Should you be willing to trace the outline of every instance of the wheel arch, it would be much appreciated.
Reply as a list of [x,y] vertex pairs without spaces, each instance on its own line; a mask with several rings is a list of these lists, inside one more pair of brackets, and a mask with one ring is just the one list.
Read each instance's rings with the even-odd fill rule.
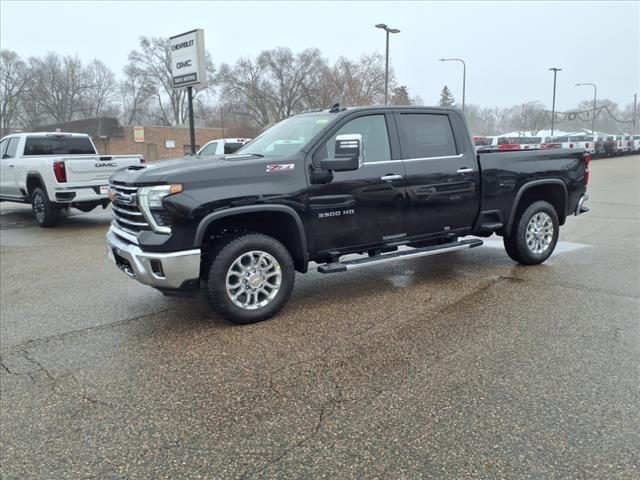
[[34,189],[40,186],[48,197],[48,192],[44,181],[40,173],[36,172],[29,172],[26,177],[26,182],[25,184],[27,193],[29,200]]
[[534,201],[541,200],[549,202],[555,208],[560,226],[564,224],[566,219],[566,210],[568,198],[568,190],[565,182],[560,179],[544,179],[542,180],[536,180],[525,183],[518,191],[515,197],[514,201],[505,230],[510,233],[517,214],[524,209]]
[[308,256],[307,241],[303,224],[301,218],[293,208],[286,205],[271,204],[235,207],[220,211],[210,213],[203,218],[197,228],[195,238],[195,247],[199,248],[206,244],[209,239],[218,232],[228,229],[245,229],[249,231],[262,233],[272,236],[284,244],[291,254],[296,270],[303,273],[307,271],[308,265]]

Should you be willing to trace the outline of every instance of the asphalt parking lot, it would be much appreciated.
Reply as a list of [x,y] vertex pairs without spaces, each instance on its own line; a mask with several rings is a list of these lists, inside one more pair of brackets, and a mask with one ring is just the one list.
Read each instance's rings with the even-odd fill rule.
[[273,320],[250,326],[235,326],[213,316],[203,298],[172,299],[125,277],[107,259],[103,238],[111,217],[109,211],[77,212],[55,229],[38,229],[28,207],[4,202],[0,207],[1,471],[2,479],[125,478],[630,478],[640,478],[640,155],[592,161],[589,214],[567,220],[557,251],[545,265],[520,268],[508,258],[498,239],[488,239],[486,247],[328,276],[315,272],[299,276],[289,306]]

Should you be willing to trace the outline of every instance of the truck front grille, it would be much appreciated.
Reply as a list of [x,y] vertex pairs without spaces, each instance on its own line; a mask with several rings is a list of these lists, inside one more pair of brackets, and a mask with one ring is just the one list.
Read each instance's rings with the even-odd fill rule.
[[151,229],[142,212],[139,210],[137,200],[137,187],[116,182],[113,182],[109,185],[112,192],[112,208],[115,221],[118,227],[133,234],[137,234],[138,232]]

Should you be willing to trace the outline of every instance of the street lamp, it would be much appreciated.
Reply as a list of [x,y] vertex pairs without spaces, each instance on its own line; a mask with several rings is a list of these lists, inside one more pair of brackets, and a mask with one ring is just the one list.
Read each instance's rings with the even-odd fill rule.
[[593,83],[577,83],[576,86],[593,86],[594,88],[593,112],[592,125],[592,135],[595,135],[595,121],[596,111],[597,89],[597,85]]
[[385,68],[385,105],[389,104],[388,103],[388,80],[389,58],[389,34],[394,33],[398,33],[401,31],[398,29],[390,28],[385,24],[381,23],[374,26],[381,29],[386,30],[386,45]]
[[551,67],[553,68],[549,68],[549,70],[554,72],[553,93],[552,108],[551,129],[551,137],[553,137],[554,131],[555,110],[556,88],[556,80],[557,72],[562,70],[561,68],[555,67]]
[[441,58],[438,60],[442,62],[451,61],[457,61],[462,63],[463,65],[463,90],[462,107],[463,112],[465,108],[466,84],[466,64],[463,59],[455,58]]

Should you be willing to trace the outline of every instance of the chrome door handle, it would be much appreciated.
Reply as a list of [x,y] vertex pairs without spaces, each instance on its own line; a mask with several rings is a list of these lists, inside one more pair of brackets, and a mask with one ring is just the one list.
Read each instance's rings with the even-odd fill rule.
[[459,169],[458,168],[457,173],[460,174],[470,173],[474,172],[474,168],[464,167]]
[[388,181],[399,180],[403,178],[403,175],[397,174],[391,174],[387,175],[380,177],[380,180],[384,181]]

